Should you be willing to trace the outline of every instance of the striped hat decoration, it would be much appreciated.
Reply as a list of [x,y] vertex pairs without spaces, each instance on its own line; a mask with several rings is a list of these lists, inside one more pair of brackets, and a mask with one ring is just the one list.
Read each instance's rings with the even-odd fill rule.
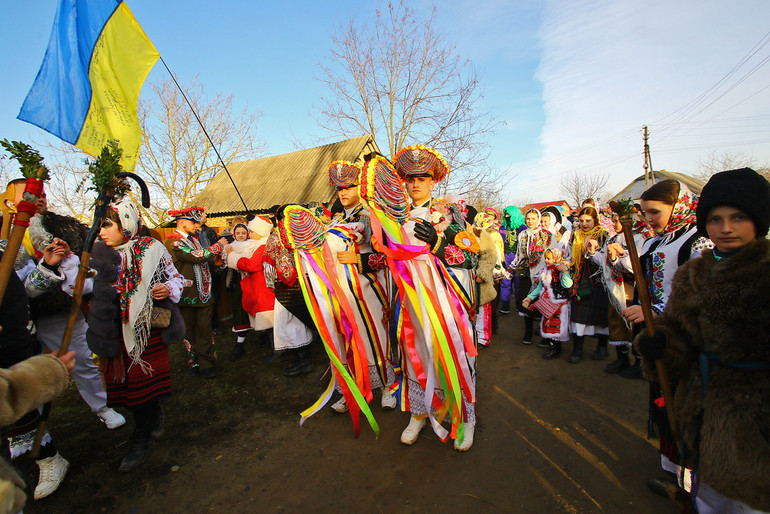
[[402,179],[409,177],[432,177],[435,182],[441,182],[449,172],[449,167],[442,155],[442,154],[431,148],[424,145],[413,145],[402,148],[397,154],[395,158],[395,167],[398,174]]
[[354,186],[358,184],[361,167],[358,166],[348,161],[343,161],[339,160],[333,162],[328,166],[327,171],[330,182],[336,189],[346,189]]

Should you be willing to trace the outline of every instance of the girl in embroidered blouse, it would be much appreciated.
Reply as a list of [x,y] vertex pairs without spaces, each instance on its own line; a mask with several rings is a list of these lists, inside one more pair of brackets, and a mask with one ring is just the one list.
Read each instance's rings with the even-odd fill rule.
[[573,232],[571,250],[573,277],[574,282],[571,302],[570,329],[573,336],[573,351],[568,360],[571,364],[582,361],[584,336],[596,336],[598,340],[597,349],[590,357],[595,360],[602,360],[608,357],[607,347],[609,335],[607,313],[608,303],[607,296],[602,283],[598,276],[599,267],[590,258],[591,249],[590,242],[595,241],[599,246],[603,246],[609,234],[599,222],[598,211],[594,207],[588,206],[581,209],[578,215],[578,229]]
[[545,298],[551,303],[559,307],[553,315],[547,316],[544,312],[541,321],[541,334],[548,345],[548,350],[544,353],[543,358],[549,360],[556,358],[562,353],[562,342],[569,339],[569,303],[570,289],[573,283],[568,266],[564,263],[561,250],[557,249],[547,249],[544,254],[546,268],[541,272],[539,281],[532,291],[522,302],[523,306],[529,308],[532,302],[541,298]]
[[[159,438],[163,432],[163,417],[159,400],[170,394],[170,368],[167,344],[179,341],[184,337],[184,324],[174,303],[179,301],[185,280],[175,269],[170,255],[163,244],[150,237],[141,237],[139,233],[142,223],[138,207],[129,201],[123,201],[111,205],[99,234],[101,241],[95,242],[91,263],[99,271],[95,279],[87,335],[87,339],[90,349],[102,358],[101,365],[107,393],[107,406],[125,406],[134,413],[135,427],[127,454],[120,464],[119,471],[129,471],[143,463],[150,453],[153,439]],[[153,308],[161,305],[172,313],[167,328],[153,328]]]

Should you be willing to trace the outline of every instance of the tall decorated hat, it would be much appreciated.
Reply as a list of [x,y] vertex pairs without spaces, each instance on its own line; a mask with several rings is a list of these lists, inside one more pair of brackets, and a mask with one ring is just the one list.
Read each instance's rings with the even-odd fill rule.
[[449,167],[442,155],[442,154],[431,148],[424,145],[413,145],[402,148],[397,154],[395,158],[395,167],[398,174],[402,179],[413,177],[432,177],[435,182],[443,180],[449,172]]
[[175,219],[187,219],[192,221],[196,223],[201,223],[203,219],[204,213],[204,209],[201,207],[197,207],[189,207],[185,209],[175,210],[169,210],[168,214]]
[[337,189],[346,189],[358,185],[361,169],[362,168],[348,161],[340,161],[333,161],[327,168],[327,172],[329,176],[330,183]]

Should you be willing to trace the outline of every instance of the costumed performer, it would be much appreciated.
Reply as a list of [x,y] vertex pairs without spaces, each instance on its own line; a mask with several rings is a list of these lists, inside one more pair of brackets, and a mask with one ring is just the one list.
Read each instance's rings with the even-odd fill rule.
[[[555,238],[552,233],[542,228],[541,223],[541,214],[537,209],[531,208],[524,215],[526,229],[520,232],[517,245],[517,253],[511,265],[513,273],[519,277],[519,287],[516,298],[518,314],[524,317],[525,331],[522,343],[526,345],[532,344],[534,332],[534,321],[540,317],[538,313],[523,307],[522,303],[539,279],[540,274],[545,266],[543,255],[546,250],[555,246]],[[541,342],[541,346],[546,348],[549,344]]]
[[[25,279],[26,290],[30,303],[30,313],[36,329],[36,338],[51,352],[57,352],[62,345],[62,335],[67,325],[80,259],[88,228],[73,217],[61,215],[48,211],[44,191],[39,200],[37,214],[31,218],[27,233],[34,251],[33,259],[38,265],[31,270]],[[83,312],[77,315],[73,328],[69,348],[77,352],[76,366],[72,377],[81,396],[89,407],[110,430],[125,425],[125,418],[107,405],[107,397],[103,381],[86,341],[87,324]],[[47,246],[54,242],[62,246],[64,255],[53,264],[42,257]],[[83,296],[91,294],[93,280],[86,277],[82,292]]]
[[[509,206],[504,209],[502,225],[500,229],[500,233],[504,242],[504,254],[506,270],[510,270],[517,253],[517,249],[519,233],[526,229],[524,217],[520,209],[515,206]],[[498,313],[506,315],[510,313],[510,304],[511,294],[516,300],[516,292],[518,289],[519,277],[510,272],[501,279],[500,296],[501,306]]]
[[571,265],[574,284],[571,298],[570,329],[573,339],[573,351],[568,359],[568,363],[578,363],[582,360],[584,340],[585,336],[596,336],[598,341],[596,351],[590,356],[594,360],[607,359],[609,334],[607,315],[608,309],[607,293],[599,276],[600,267],[590,257],[591,253],[587,243],[592,240],[596,242],[590,246],[593,250],[604,245],[609,235],[603,226],[599,224],[598,212],[594,207],[585,206],[578,213],[578,228],[572,233],[571,248]]
[[[361,167],[346,161],[334,161],[327,169],[331,185],[335,188],[343,210],[335,215],[327,227],[327,240],[336,261],[336,269],[341,289],[354,309],[355,318],[364,340],[369,371],[369,382],[372,390],[379,389],[381,393],[381,408],[390,410],[396,408],[397,402],[388,389],[396,379],[390,359],[390,349],[386,319],[390,317],[387,290],[387,263],[384,255],[373,250],[371,243],[371,225],[368,211],[361,202],[358,191]],[[349,409],[343,396],[330,407],[336,412],[343,413]]]
[[276,211],[276,228],[267,239],[264,256],[265,261],[275,269],[276,277],[274,284],[274,352],[288,351],[293,355],[289,365],[283,372],[285,376],[295,376],[311,372],[313,365],[310,345],[313,339],[312,327],[313,321],[305,302],[299,282],[294,253],[288,241],[283,221],[285,206],[280,206]]
[[569,340],[570,304],[571,289],[573,282],[568,266],[564,262],[561,250],[554,248],[550,248],[544,253],[544,257],[546,266],[540,274],[540,279],[528,296],[521,304],[529,309],[531,304],[542,313],[540,330],[544,340],[548,342],[549,348],[543,355],[544,359],[549,360],[557,358],[562,353],[562,342]]
[[[272,268],[272,266],[266,263],[264,257],[267,239],[273,228],[273,224],[265,218],[257,216],[246,225],[249,231],[250,239],[243,241],[235,241],[225,246],[224,250],[228,267],[241,272],[240,284],[242,293],[242,304],[244,309],[248,314],[251,328],[257,332],[267,331],[273,329],[275,296],[273,289],[268,287],[265,270],[266,266]],[[244,350],[243,339],[239,338],[231,356],[231,360],[236,360],[243,356]]]
[[[475,423],[475,333],[471,318],[475,314],[471,270],[475,266],[479,247],[476,236],[465,230],[466,224],[462,212],[432,198],[432,189],[450,170],[440,153],[428,147],[417,145],[403,148],[397,155],[395,170],[386,159],[377,157],[364,164],[361,192],[369,207],[375,238],[388,258],[388,265],[398,293],[391,326],[396,331],[391,340],[399,340],[401,359],[401,373],[394,388],[398,393],[400,408],[411,413],[410,422],[401,435],[401,443],[413,445],[429,418],[434,431],[443,442],[452,437],[455,450],[466,451],[472,446]],[[448,414],[451,420],[451,428],[448,432],[439,422]]]
[[186,282],[186,286],[179,301],[179,307],[185,323],[191,356],[191,366],[194,372],[205,378],[213,378],[217,376],[215,364],[217,358],[213,343],[211,324],[214,301],[212,294],[212,278],[209,263],[220,255],[226,242],[224,238],[205,248],[196,235],[198,225],[203,221],[204,209],[200,207],[191,207],[180,210],[171,210],[167,213],[174,218],[176,223],[176,230],[163,242],[172,257],[173,263]]
[[[675,274],[686,261],[700,257],[703,250],[713,247],[713,243],[699,233],[696,221],[696,210],[699,197],[680,181],[669,179],[654,184],[642,194],[640,202],[648,224],[656,235],[646,240],[639,255],[643,272],[646,277],[653,315],[657,316],[663,313],[670,295]],[[659,442],[662,468],[671,475],[666,479],[650,478],[647,486],[657,494],[667,497],[684,494],[678,479],[682,470],[679,465],[680,455],[675,436],[671,431],[665,406],[661,406],[662,391],[658,382],[650,381],[650,418],[648,428],[651,437],[657,431]],[[641,305],[635,304],[626,308],[622,315],[629,321],[638,325],[645,322]],[[630,366],[620,375],[628,378],[641,377],[642,372],[639,366]],[[628,255],[618,258],[626,270],[633,271]],[[676,395],[676,382],[671,380],[672,392]],[[688,489],[689,485],[681,483]]]

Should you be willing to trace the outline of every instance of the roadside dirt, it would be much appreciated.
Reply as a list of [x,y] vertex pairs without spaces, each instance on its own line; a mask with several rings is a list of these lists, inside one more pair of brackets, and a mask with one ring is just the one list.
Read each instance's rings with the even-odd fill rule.
[[[60,451],[72,464],[61,489],[45,500],[27,502],[26,513],[115,512],[327,512],[335,510],[381,512],[573,512],[676,513],[679,506],[647,491],[646,478],[662,475],[655,445],[646,440],[647,383],[603,373],[605,363],[588,359],[575,366],[561,360],[543,361],[541,347],[521,345],[523,323],[517,315],[507,315],[500,318],[500,331],[478,359],[478,424],[473,449],[461,454],[425,428],[414,447],[400,445],[399,436],[408,421],[408,413],[380,410],[378,392],[372,404],[381,432],[378,439],[362,420],[361,435],[355,439],[349,415],[334,415],[328,407],[299,427],[299,413],[317,399],[326,384],[319,380],[328,362],[321,346],[314,347],[315,370],[309,374],[289,379],[281,374],[286,362],[263,363],[271,349],[258,345],[256,335],[248,336],[246,357],[232,364],[226,360],[235,338],[230,334],[218,337],[221,376],[211,381],[188,375],[183,346],[171,348],[173,396],[165,401],[166,435],[155,446],[149,460],[135,472],[122,474],[116,470],[127,448],[132,424],[110,431],[89,411],[73,386],[53,407],[49,428]],[[36,465],[27,457],[14,461],[23,470],[36,476]],[[590,355],[596,340],[588,338],[585,345]]]

